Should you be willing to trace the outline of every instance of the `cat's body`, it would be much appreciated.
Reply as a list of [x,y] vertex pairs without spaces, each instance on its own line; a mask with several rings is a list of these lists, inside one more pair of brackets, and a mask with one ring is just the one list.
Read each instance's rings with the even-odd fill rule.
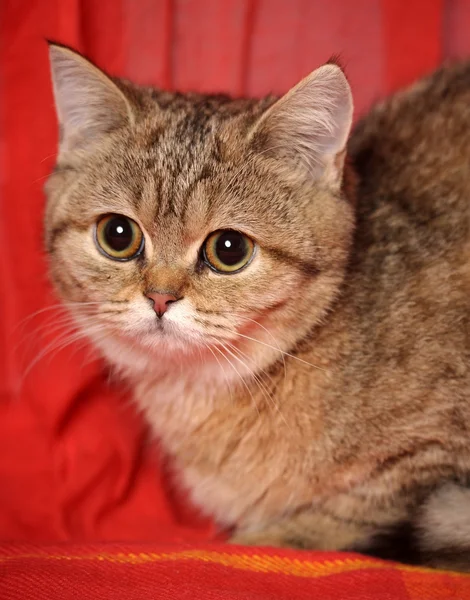
[[[61,296],[75,303],[77,322],[133,384],[136,401],[175,462],[182,481],[196,503],[222,525],[236,528],[234,541],[328,549],[362,549],[384,554],[381,537],[399,532],[406,548],[395,546],[398,558],[470,569],[470,506],[465,488],[470,471],[469,422],[470,203],[467,167],[470,161],[470,65],[448,68],[375,109],[357,128],[349,144],[352,163],[360,177],[357,192],[348,166],[343,174],[343,150],[352,111],[339,67],[327,64],[280,101],[247,102],[156,94],[119,84],[131,109],[108,80],[100,94],[101,76],[67,50],[53,47],[53,68],[60,122],[67,127],[67,82],[72,91],[74,78],[91,77],[102,105],[114,104],[112,122],[104,124],[101,107],[81,120],[71,111],[72,132],[63,134],[59,164],[48,185],[47,239],[54,281]],[[130,262],[113,262],[96,251],[90,231],[101,214],[126,214],[145,232],[145,250]],[[233,275],[212,273],[207,267],[207,236],[213,231],[239,229],[257,242],[250,262]],[[147,298],[173,304],[155,319]],[[312,100],[313,121],[305,112]],[[83,246],[83,257],[71,256]],[[312,138],[301,128],[311,126]]]

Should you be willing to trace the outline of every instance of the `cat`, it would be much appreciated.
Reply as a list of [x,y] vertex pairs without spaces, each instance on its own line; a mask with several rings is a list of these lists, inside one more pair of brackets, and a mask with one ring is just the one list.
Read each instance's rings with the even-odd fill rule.
[[52,80],[60,133],[57,164],[46,185],[45,241],[52,282],[82,331],[134,390],[135,400],[174,463],[181,483],[199,508],[232,533],[232,543],[352,551],[461,571],[470,569],[470,443],[470,328],[470,199],[468,169],[470,162],[470,64],[450,65],[377,105],[350,133],[353,114],[352,92],[342,67],[334,60],[320,67],[280,98],[234,99],[225,96],[164,92],[109,76],[70,48],[49,44]]

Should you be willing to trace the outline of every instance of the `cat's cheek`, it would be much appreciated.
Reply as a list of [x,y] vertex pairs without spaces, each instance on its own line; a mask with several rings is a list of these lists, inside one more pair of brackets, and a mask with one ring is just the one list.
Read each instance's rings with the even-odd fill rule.
[[294,270],[267,258],[259,251],[253,262],[240,272],[232,274],[225,274],[209,273],[194,285],[192,300],[196,309],[208,313],[228,313],[235,316],[241,314],[254,316],[281,302],[291,295],[293,289],[298,289],[299,279],[298,273]]

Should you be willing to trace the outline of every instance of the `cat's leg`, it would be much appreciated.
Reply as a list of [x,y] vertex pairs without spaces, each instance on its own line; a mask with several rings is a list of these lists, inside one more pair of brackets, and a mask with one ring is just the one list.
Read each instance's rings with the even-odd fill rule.
[[385,518],[384,508],[361,513],[368,516],[360,519],[357,512],[349,511],[351,517],[321,508],[308,508],[255,528],[239,529],[230,541],[234,544],[297,548],[302,549],[356,551],[378,557],[457,571],[470,572],[470,487],[455,483],[445,483],[426,496],[418,503],[411,502],[407,510],[388,508],[389,519]]
[[415,542],[419,552],[422,563],[439,568],[470,572],[470,488],[456,483],[447,483],[431,494],[417,512],[414,524]]
[[420,502],[411,507],[406,518],[398,521],[395,525],[379,530],[363,543],[354,544],[350,549],[383,558],[457,571],[470,572],[470,488],[466,485],[453,482],[446,482],[425,495]]
[[346,519],[318,510],[310,508],[263,525],[259,528],[238,529],[229,541],[234,544],[279,547],[287,547],[299,549],[332,550],[342,550],[366,543],[376,530],[376,525],[366,521]]

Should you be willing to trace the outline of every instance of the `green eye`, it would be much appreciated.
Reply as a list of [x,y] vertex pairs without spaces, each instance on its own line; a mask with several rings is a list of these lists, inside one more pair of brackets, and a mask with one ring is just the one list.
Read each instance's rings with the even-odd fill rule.
[[215,271],[220,273],[231,274],[239,271],[249,264],[254,255],[255,245],[253,241],[242,233],[232,230],[220,230],[211,234],[206,240],[203,246],[203,258],[207,265]]
[[115,214],[110,214],[100,218],[97,223],[95,229],[95,240],[99,250],[109,258],[120,261],[127,261],[136,257],[142,252],[144,245],[144,239],[142,231],[134,221],[127,217]]

